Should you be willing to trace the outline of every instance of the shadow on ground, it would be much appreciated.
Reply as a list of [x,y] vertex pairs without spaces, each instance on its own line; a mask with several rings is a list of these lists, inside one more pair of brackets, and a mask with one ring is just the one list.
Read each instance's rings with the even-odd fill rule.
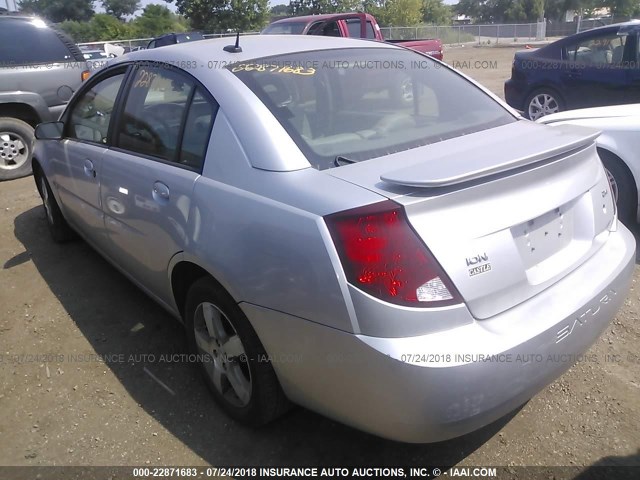
[[[143,361],[153,355],[157,359],[163,354],[186,353],[182,326],[134,286],[129,281],[82,241],[59,245],[53,243],[47,230],[42,207],[37,207],[20,214],[15,220],[15,233],[51,290],[97,353],[103,356],[118,354],[135,355],[141,360],[133,363],[113,363],[107,364],[134,400],[170,432],[202,458],[214,465],[315,465],[324,466],[455,465],[485,443],[515,416],[515,412],[476,432],[450,441],[427,445],[407,445],[380,439],[339,424],[299,407],[279,420],[258,430],[248,429],[230,420],[213,402],[196,369],[188,363],[166,363]],[[7,269],[28,260],[22,252],[3,266]],[[144,372],[145,367],[176,394],[171,394]]]

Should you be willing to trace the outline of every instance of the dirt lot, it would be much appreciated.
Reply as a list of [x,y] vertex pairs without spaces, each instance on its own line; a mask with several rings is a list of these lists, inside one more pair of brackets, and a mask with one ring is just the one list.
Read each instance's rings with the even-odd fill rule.
[[[0,465],[435,465],[497,465],[580,466],[620,464],[640,466],[640,347],[639,304],[635,274],[634,287],[616,319],[589,353],[589,361],[581,362],[515,413],[475,433],[451,441],[430,445],[405,445],[374,438],[299,408],[280,420],[260,430],[247,429],[229,420],[214,404],[194,368],[186,363],[159,362],[160,355],[186,351],[180,326],[81,241],[61,246],[51,242],[32,177],[0,184],[0,437]],[[446,59],[499,94],[510,71],[514,49],[464,47],[446,51]],[[577,471],[552,470],[542,478],[572,478]],[[97,361],[95,354],[110,357],[108,362]],[[508,476],[521,478],[521,470],[514,470]],[[483,64],[476,61],[496,61],[496,66]]]

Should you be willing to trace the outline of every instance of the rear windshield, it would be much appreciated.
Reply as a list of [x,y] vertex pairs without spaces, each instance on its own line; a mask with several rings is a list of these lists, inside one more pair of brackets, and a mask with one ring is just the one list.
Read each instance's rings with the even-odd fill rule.
[[264,34],[302,34],[307,24],[306,22],[285,22],[281,23],[275,23],[268,26],[260,33]]
[[62,41],[62,36],[46,25],[42,20],[10,19],[0,19],[0,61],[5,64],[36,64],[74,61],[75,57],[68,47]]
[[252,90],[271,111],[316,168],[323,169],[356,161],[362,161],[499,126],[516,121],[515,117],[489,96],[466,80],[428,57],[409,51],[374,47],[368,48],[317,51],[270,57],[227,67]]

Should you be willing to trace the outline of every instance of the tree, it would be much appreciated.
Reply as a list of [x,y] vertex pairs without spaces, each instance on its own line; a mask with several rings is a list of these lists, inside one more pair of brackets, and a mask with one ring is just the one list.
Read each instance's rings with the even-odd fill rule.
[[124,17],[128,15],[132,15],[140,8],[140,4],[139,0],[102,0],[102,4],[108,14],[115,16],[118,20],[123,20]]
[[142,14],[131,22],[132,34],[137,37],[156,37],[165,33],[172,32],[182,32],[187,30],[187,26],[181,23],[179,17],[169,10],[166,6],[154,4],[150,4],[145,7]]
[[291,0],[289,6],[289,13],[293,15],[304,15],[328,13],[340,13],[354,11],[358,9],[361,4],[361,0]]
[[613,16],[620,16],[629,17],[637,15],[640,13],[640,2],[637,0],[603,0],[602,2],[603,6],[608,7],[610,11]]
[[112,15],[108,14],[96,14],[93,18],[91,22],[94,37],[97,40],[118,40],[132,37],[131,29],[129,25],[119,20]]
[[558,9],[557,16],[565,15],[559,13],[564,6],[560,6],[559,3],[567,3],[581,1],[579,0],[548,0],[545,4],[545,0],[461,0],[455,8],[457,12],[473,18],[478,22],[490,23],[511,22],[534,22],[542,18],[544,12],[547,4],[551,1],[558,3],[551,8]]
[[92,26],[92,22],[80,22],[71,20],[67,20],[59,24],[59,28],[66,33],[77,43],[84,42],[88,42],[96,40]]
[[195,29],[211,32],[231,30],[248,31],[261,29],[267,23],[269,14],[268,0],[176,0],[178,11],[187,18]]
[[22,0],[18,5],[19,10],[28,13],[32,13],[44,17],[54,23],[59,23],[66,20],[83,21],[87,21],[95,14],[92,5],[92,0]]
[[383,6],[376,9],[374,14],[382,25],[387,26],[411,26],[419,24],[422,19],[422,0],[386,0]]
[[424,22],[437,25],[450,25],[452,21],[452,11],[450,7],[444,4],[442,0],[423,0],[422,15]]
[[288,14],[289,12],[289,6],[284,4],[279,4],[281,5],[276,5],[270,8],[270,15],[273,16],[284,16]]

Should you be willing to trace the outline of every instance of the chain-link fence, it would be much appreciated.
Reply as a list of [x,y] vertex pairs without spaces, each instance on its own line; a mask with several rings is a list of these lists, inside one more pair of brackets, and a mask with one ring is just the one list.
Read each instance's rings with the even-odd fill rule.
[[497,24],[479,25],[473,24],[467,25],[445,26],[390,27],[380,28],[385,39],[394,40],[408,40],[432,38],[439,38],[445,44],[452,44],[475,43],[482,44],[524,42],[544,39],[546,35],[544,22],[523,24]]
[[589,19],[581,19],[577,18],[571,22],[557,22],[550,20],[547,21],[547,35],[553,37],[563,37],[602,26],[624,22],[630,20],[630,17],[607,17],[609,18]]

